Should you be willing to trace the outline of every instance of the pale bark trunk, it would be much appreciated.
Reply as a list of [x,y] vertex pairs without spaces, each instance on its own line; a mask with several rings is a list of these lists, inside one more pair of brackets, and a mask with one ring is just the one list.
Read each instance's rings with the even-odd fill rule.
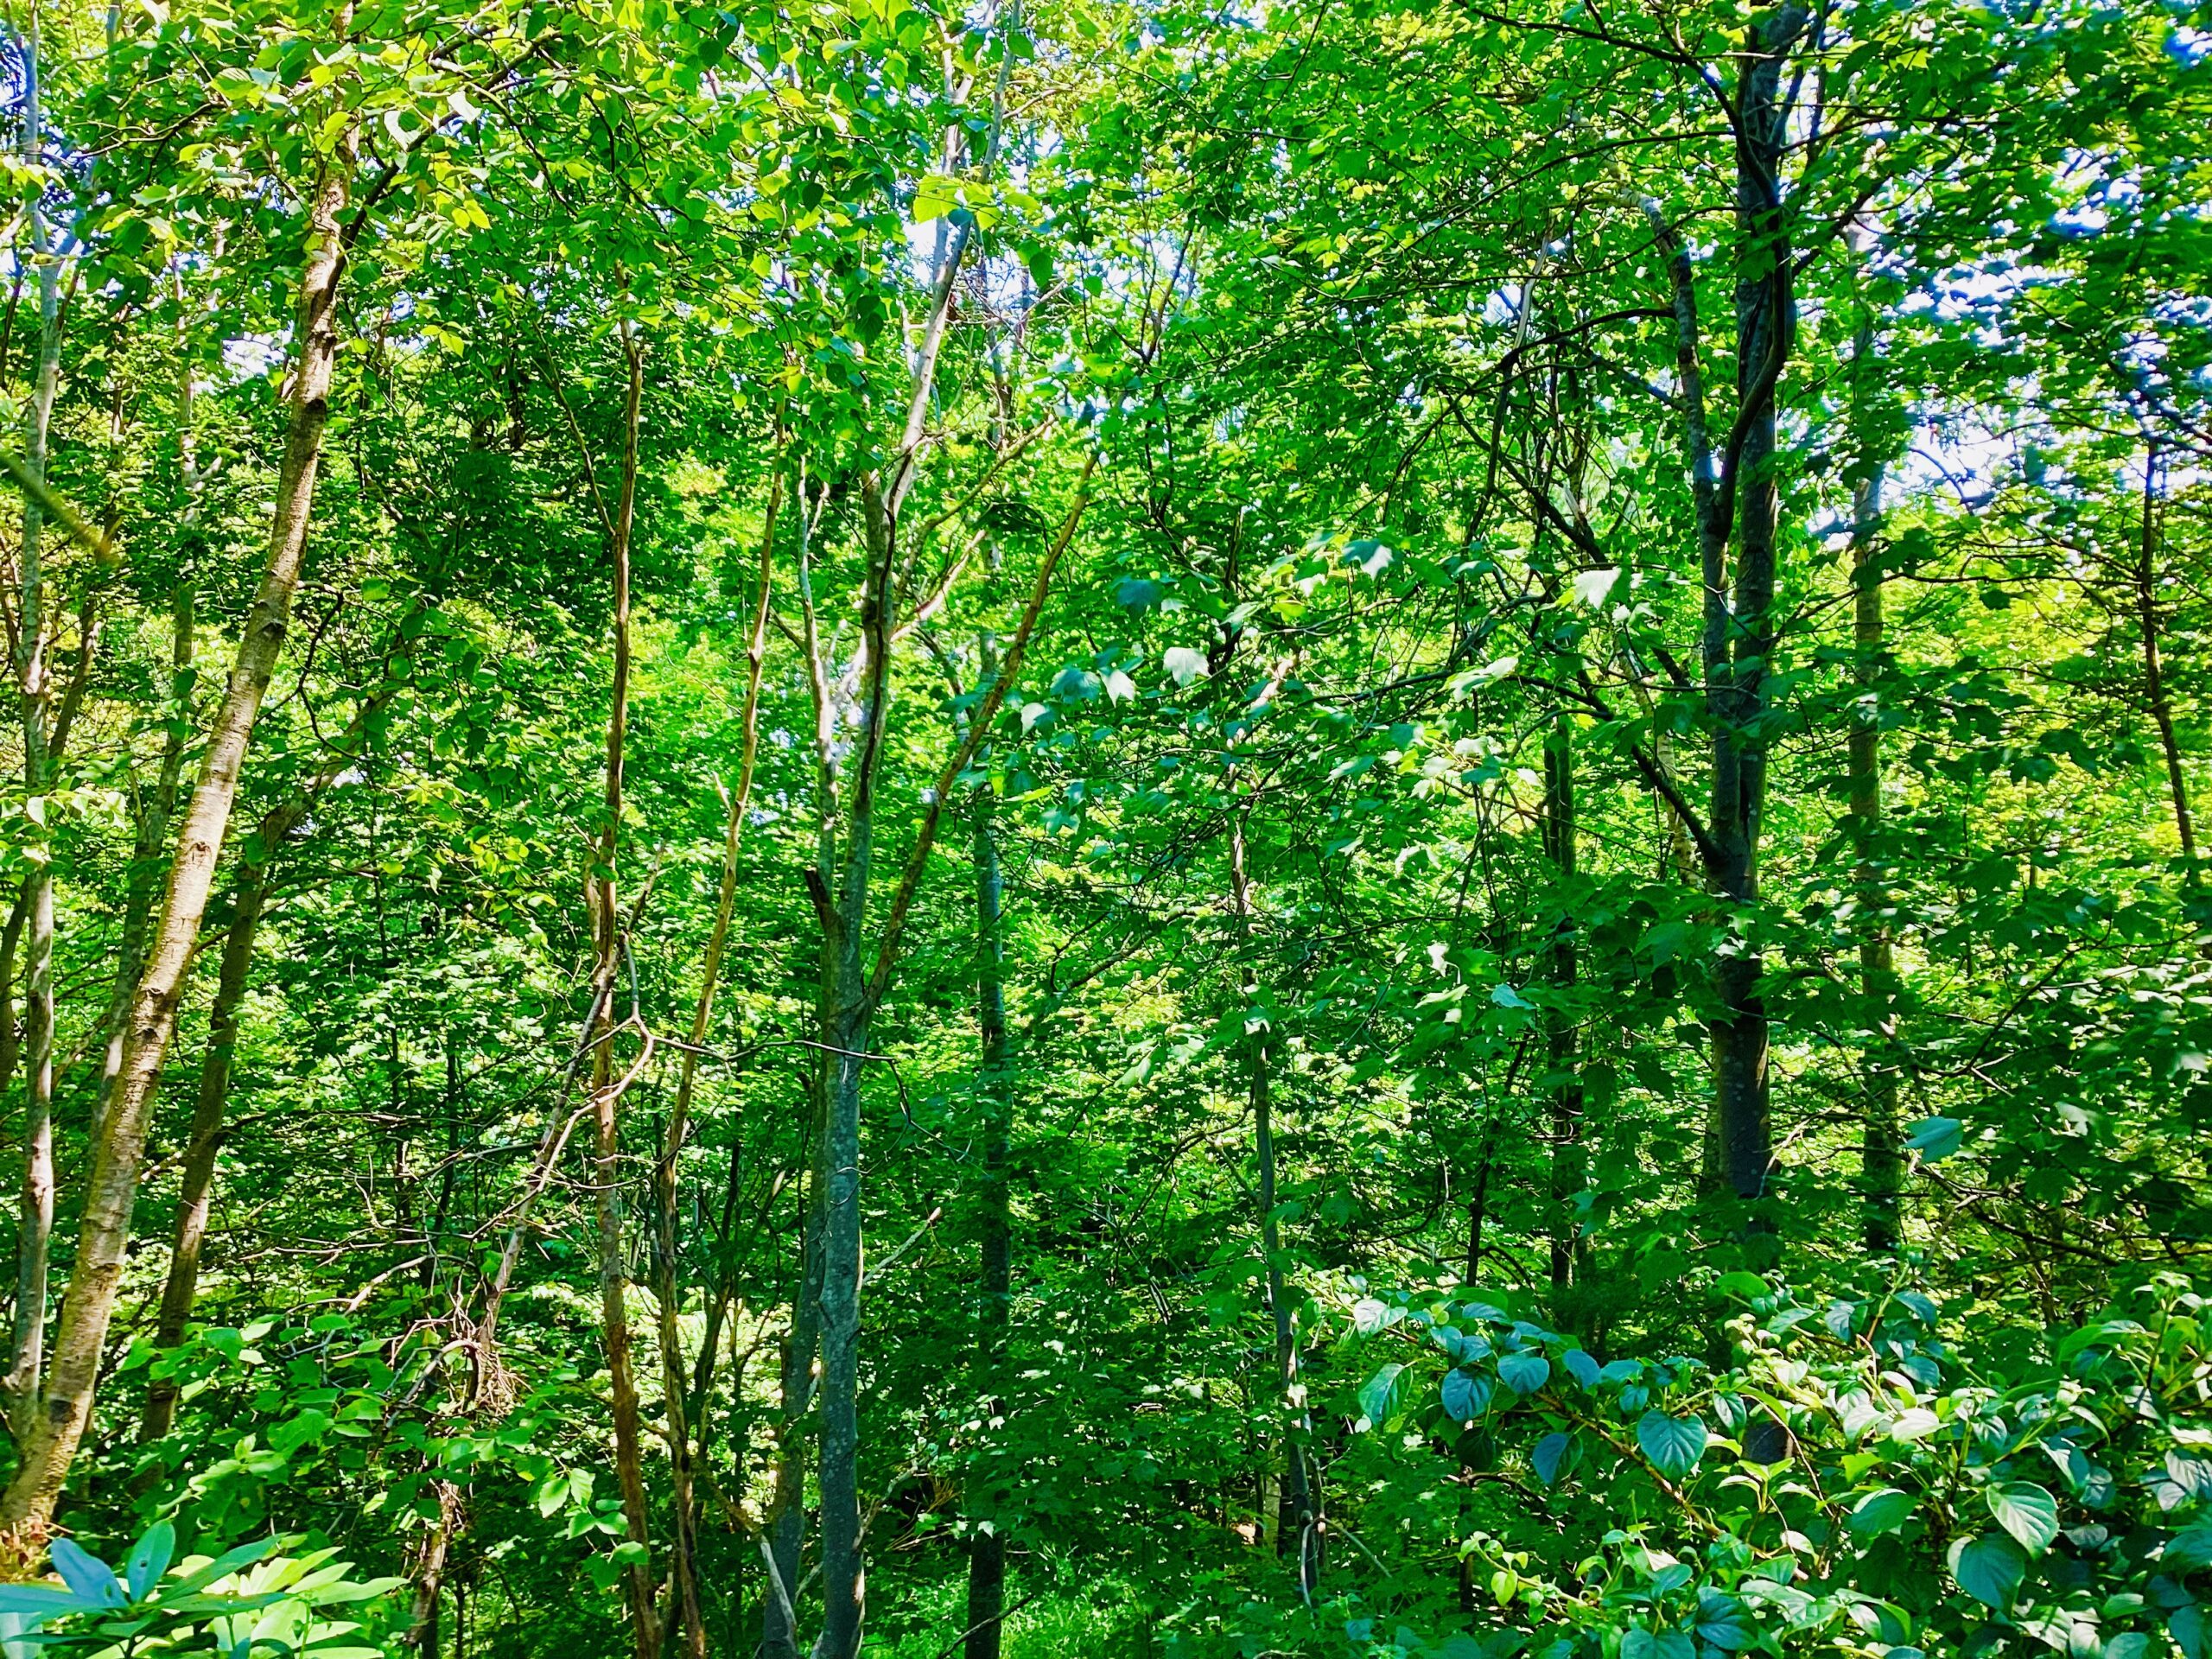
[[[823,1160],[831,1055],[817,1046],[809,1071],[809,1114],[804,1145],[801,1273],[780,1357],[776,1483],[763,1554],[775,1593],[763,1599],[761,1659],[796,1659],[799,1637],[788,1591],[799,1584],[805,1532],[804,1421],[813,1402],[819,1341],[819,1310],[826,1188]],[[834,880],[838,814],[836,717],[812,588],[810,536],[827,497],[809,505],[804,461],[798,470],[797,568],[805,658],[816,719],[816,855],[808,878],[823,925],[817,1017],[817,1031],[827,1032],[832,1016],[827,994],[834,981],[835,931],[827,923],[826,897]]]
[[823,1194],[819,1314],[822,1365],[819,1464],[823,1623],[814,1650],[817,1659],[853,1659],[860,1646],[866,1604],[857,1465],[859,1330],[862,1245],[860,1165],[860,1130],[864,1065],[874,1009],[863,963],[863,940],[872,873],[874,810],[887,726],[893,622],[893,508],[870,479],[863,486],[868,571],[862,595],[861,634],[866,656],[839,888],[829,919],[822,1038],[827,1063],[822,1163]]
[[59,1319],[41,1409],[34,1415],[16,1474],[0,1503],[0,1525],[41,1524],[49,1517],[87,1422],[130,1231],[149,1120],[254,724],[284,639],[307,538],[337,347],[336,296],[345,251],[338,221],[346,202],[353,145],[348,136],[327,163],[313,194],[307,252],[301,279],[287,448],[278,486],[266,565],[210,735],[200,778],[182,822],[158,927],[136,998],[113,1097],[93,1154],[75,1262]]
[[[53,1103],[54,893],[50,849],[41,849],[29,879],[25,953],[24,1064],[26,1098],[15,1325],[9,1368],[3,1384],[18,1451],[26,1457],[40,1430],[54,1195]],[[49,690],[45,658],[46,578],[42,559],[44,517],[37,494],[29,494],[24,504],[20,564],[19,641],[16,666],[20,696],[27,819],[35,826],[45,827],[49,765]],[[31,243],[37,263],[40,324],[34,383],[25,416],[25,468],[42,486],[51,417],[58,382],[60,270],[40,206],[30,207]],[[25,159],[36,162],[42,135],[39,95],[38,36],[35,23],[23,52]]]

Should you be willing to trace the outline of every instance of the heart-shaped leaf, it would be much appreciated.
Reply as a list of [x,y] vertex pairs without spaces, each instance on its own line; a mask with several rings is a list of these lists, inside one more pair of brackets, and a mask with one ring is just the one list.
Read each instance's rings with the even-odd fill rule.
[[1985,1497],[1990,1511],[2002,1527],[2031,1557],[2042,1554],[2056,1539],[2059,1529],[2057,1506],[2050,1492],[2033,1482],[2014,1481],[1993,1484],[1986,1489]]
[[1528,1395],[1539,1391],[1549,1379],[1550,1362],[1541,1354],[1520,1352],[1502,1356],[1497,1363],[1499,1380],[1519,1395]]
[[1695,1417],[1675,1419],[1654,1408],[1647,1411],[1638,1421],[1637,1432],[1638,1445],[1655,1468],[1668,1476],[1680,1478],[1695,1469],[1707,1444],[1708,1434],[1701,1421]]
[[1478,1416],[1488,1408],[1494,1387],[1487,1376],[1455,1369],[1445,1377],[1441,1391],[1443,1407],[1447,1415],[1456,1421],[1465,1423]]

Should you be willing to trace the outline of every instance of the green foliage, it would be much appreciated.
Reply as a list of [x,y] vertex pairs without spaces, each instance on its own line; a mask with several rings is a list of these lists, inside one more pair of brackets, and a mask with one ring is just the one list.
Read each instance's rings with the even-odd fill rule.
[[[1809,1300],[1765,1287],[1732,1328],[1742,1359],[1718,1373],[1690,1357],[1616,1361],[1587,1380],[1560,1381],[1523,1399],[1500,1389],[1482,1421],[1505,1481],[1523,1460],[1539,1486],[1519,1486],[1522,1517],[1469,1534],[1459,1548],[1491,1600],[1475,1628],[1483,1652],[1567,1655],[1618,1651],[1992,1651],[2024,1643],[2064,1653],[2139,1655],[2165,1637],[2190,1651],[2212,1549],[2204,1500],[2212,1497],[2205,1300],[2184,1278],[2163,1274],[2082,1326],[2057,1329],[2015,1359],[1992,1361],[1982,1312],[1968,1303],[1949,1313],[1914,1290]],[[1431,1394],[1428,1419],[1458,1421],[1465,1378],[1569,1344],[1566,1337],[1448,1290],[1404,1298],[1397,1343],[1459,1358]],[[1443,1474],[1435,1441],[1407,1436],[1405,1479]],[[1418,1358],[1386,1363],[1392,1376],[1435,1364]]]
[[257,1654],[315,1656],[317,1659],[372,1659],[386,1651],[378,1604],[402,1584],[400,1580],[357,1580],[333,1547],[289,1555],[303,1540],[270,1535],[211,1557],[193,1554],[174,1561],[177,1535],[169,1522],[161,1521],[134,1544],[121,1574],[65,1537],[52,1541],[52,1563],[62,1586],[0,1585],[0,1637],[10,1659],[50,1652],[128,1656],[143,1652],[209,1651],[233,1659],[251,1659]]
[[[269,539],[308,200],[346,170],[339,359],[300,598],[247,760],[149,1138],[93,1427],[60,1501],[61,1588],[10,1586],[18,1644],[183,1649],[397,1643],[507,1659],[634,1652],[633,1566],[680,1623],[675,1542],[687,1541],[709,1652],[752,1653],[777,1605],[761,1548],[794,1516],[801,1637],[823,1618],[823,1386],[809,1355],[830,1178],[859,1182],[858,1447],[874,1650],[943,1659],[968,1632],[967,1574],[1006,1547],[1006,1659],[1713,1659],[1713,1655],[2212,1659],[2212,1433],[2200,1302],[2212,1230],[2212,912],[2201,833],[2212,686],[2211,16],[2182,0],[1847,0],[1825,7],[1484,3],[666,5],[181,0],[38,11],[44,145],[0,162],[16,273],[65,268],[48,479],[124,550],[112,569],[48,535],[40,710],[76,724],[45,785],[26,780],[19,707],[0,741],[0,906],[54,873],[54,1230],[44,1330],[79,1262],[110,1049]],[[0,948],[3,1145],[29,1169],[29,923]],[[829,1028],[852,871],[872,1014],[858,1048]],[[34,391],[36,283],[0,319],[0,395],[19,424]],[[156,1324],[201,1166],[208,1236],[182,1328]],[[858,1147],[833,1165],[822,1128],[831,1057],[862,1053]],[[1736,1179],[1718,1075],[1734,1053],[1771,1161]],[[1779,149],[1747,149],[1745,86],[1776,28]],[[629,526],[620,788],[611,798],[617,520]],[[230,1565],[200,1586],[137,1554],[170,1526]],[[227,1027],[213,986],[256,891],[265,906]],[[618,1325],[641,1421],[634,1484],[618,1465]],[[331,1551],[416,1589],[403,1618]],[[15,551],[0,575],[11,640],[25,608]]]

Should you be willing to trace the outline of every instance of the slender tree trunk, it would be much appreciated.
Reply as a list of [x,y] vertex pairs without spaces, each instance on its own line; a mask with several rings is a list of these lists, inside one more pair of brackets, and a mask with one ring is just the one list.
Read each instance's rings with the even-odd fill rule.
[[[763,1552],[771,1582],[763,1600],[761,1659],[796,1659],[798,1640],[791,1597],[798,1592],[806,1527],[804,1422],[815,1402],[826,1196],[825,1141],[832,1056],[826,1046],[817,1046],[809,1071],[808,1117],[804,1143],[801,1272],[780,1356],[775,1492]],[[807,881],[822,928],[815,1025],[825,1039],[832,1021],[837,941],[828,899],[835,876],[839,812],[838,715],[812,588],[811,532],[827,503],[823,491],[810,504],[804,458],[798,469],[797,569],[805,659],[816,722],[816,849]]]
[[[701,968],[701,982],[686,1049],[680,1058],[678,1086],[657,1171],[655,1262],[658,1338],[671,1459],[675,1521],[671,1543],[671,1587],[688,1659],[703,1659],[707,1642],[698,1596],[691,1440],[685,1392],[686,1375],[677,1324],[681,1294],[675,1228],[677,1160],[688,1135],[699,1052],[710,1030],[715,999],[734,910],[739,856],[758,753],[758,714],[772,588],[772,556],[781,487],[780,476],[772,486],[762,531],[757,601],[747,642],[747,666],[741,755],[737,788],[729,801],[716,912]],[[706,1338],[709,1353],[716,1335],[710,1327]]]
[[[50,844],[35,849],[28,888],[23,1055],[26,1096],[15,1324],[9,1370],[3,1381],[11,1430],[26,1460],[39,1433],[54,1194],[53,1133],[54,890]],[[48,689],[45,657],[46,579],[43,565],[43,514],[36,496],[25,497],[20,562],[19,643],[16,667],[19,690],[27,819],[36,829],[46,828],[49,766]],[[29,209],[32,250],[37,264],[40,324],[34,385],[25,414],[26,468],[43,484],[51,416],[58,384],[60,268],[39,204]],[[35,21],[22,52],[25,159],[36,162],[42,138],[39,92],[39,38]]]
[[1478,1281],[1482,1257],[1484,1233],[1488,1217],[1487,1194],[1494,1163],[1500,1115],[1493,1109],[1486,1125],[1471,1183],[1468,1206],[1468,1230],[1463,1282],[1471,1287]]
[[154,788],[139,812],[117,957],[115,984],[105,1022],[108,1035],[92,1116],[92,1134],[95,1140],[120,1067],[130,1007],[144,964],[146,944],[163,851],[180,788],[194,653],[194,591],[188,582],[181,579],[172,594],[172,706]]
[[2159,531],[2157,491],[2160,459],[2155,444],[2146,451],[2138,559],[2133,576],[2145,665],[2146,700],[2159,736],[2186,882],[2193,887],[2197,884],[2196,850],[2185,778],[2170,695],[2165,683],[2159,644],[2162,628],[2158,600]]
[[[618,1191],[621,1177],[619,1109],[623,1085],[614,1073],[613,988],[625,944],[616,887],[632,653],[630,569],[643,372],[642,345],[632,325],[621,335],[626,369],[624,446],[619,498],[609,528],[613,569],[614,667],[606,752],[602,825],[593,871],[596,954],[593,995],[598,1019],[593,1039],[593,1108],[595,1128],[595,1184],[602,1334],[609,1375],[616,1466],[628,1541],[643,1552],[650,1548],[649,1518],[643,1473],[639,1412],[626,1308],[627,1278]],[[656,1659],[660,1648],[657,1600],[650,1558],[630,1562],[624,1573],[638,1659]]]
[[828,978],[823,997],[826,1081],[822,1163],[823,1193],[819,1312],[822,1361],[819,1465],[823,1618],[815,1659],[853,1659],[860,1649],[865,1610],[865,1582],[857,1468],[859,1330],[863,1230],[861,1205],[860,1136],[864,1068],[874,1007],[862,956],[871,878],[875,794],[887,727],[893,623],[895,508],[870,480],[863,487],[868,566],[861,606],[863,667],[840,886],[832,908],[825,909]]
[[[1853,634],[1860,698],[1847,737],[1848,783],[1860,933],[1859,950],[1862,996],[1874,1052],[1866,1073],[1862,1171],[1865,1250],[1877,1256],[1893,1255],[1901,1240],[1900,1217],[1904,1179],[1898,1079],[1895,1052],[1894,963],[1878,843],[1883,813],[1878,691],[1885,638],[1883,580],[1876,546],[1884,483],[1883,463],[1871,454],[1861,457],[1862,474],[1854,485],[1851,550],[1853,588]],[[1854,378],[1864,384],[1873,373],[1873,329],[1864,326],[1854,341]]]
[[[1318,1516],[1306,1450],[1311,1431],[1277,1214],[1277,1156],[1274,1127],[1270,1048],[1265,1033],[1249,1039],[1249,1091],[1255,1122],[1259,1218],[1267,1299],[1274,1328],[1275,1374],[1286,1414],[1278,1548],[1285,1554],[1294,1553],[1300,1590],[1310,1604],[1321,1563]],[[1230,845],[1232,904],[1249,950],[1251,946],[1253,906],[1242,817],[1231,820]],[[1255,964],[1248,968],[1240,990],[1249,1004],[1260,990]]]
[[[977,1361],[987,1383],[1001,1363],[1010,1326],[1011,1238],[1007,1166],[1010,1149],[1014,1076],[1004,999],[1003,880],[994,825],[995,796],[986,788],[978,793],[974,821],[973,853],[976,887],[976,976],[979,1043],[978,1092],[983,1110],[982,1158],[979,1213],[980,1275]],[[995,1522],[971,1536],[966,1613],[965,1659],[999,1659],[1002,1639],[1007,1552],[1005,1533]],[[987,634],[982,643],[979,675],[987,680],[995,671],[992,642]]]
[[[1544,1017],[1550,1077],[1550,1275],[1554,1318],[1565,1325],[1582,1253],[1581,1230],[1572,1213],[1573,1199],[1585,1186],[1584,1096],[1577,1072],[1578,1033],[1571,1010],[1554,1000]],[[1544,749],[1544,806],[1541,824],[1543,848],[1564,900],[1576,871],[1575,797],[1571,724],[1562,714]],[[1549,980],[1555,1000],[1571,996],[1577,982],[1579,963],[1572,918],[1562,910],[1549,950]]]
[[[170,1254],[154,1338],[156,1350],[173,1349],[182,1340],[195,1300],[216,1163],[220,1147],[227,1093],[256,936],[269,891],[266,866],[241,870],[235,914],[225,941],[182,1171]],[[172,1427],[179,1394],[173,1380],[157,1377],[149,1382],[139,1435],[142,1443],[159,1439]]]
[[29,913],[32,883],[28,876],[19,883],[3,928],[0,926],[0,1098],[13,1083],[21,1051],[20,1035],[16,1015],[14,995],[22,935]]
[[41,1410],[35,1414],[16,1471],[0,1504],[0,1526],[43,1529],[87,1423],[128,1244],[149,1121],[252,729],[284,639],[307,538],[337,347],[335,300],[346,249],[338,220],[346,206],[354,149],[350,135],[341,138],[313,194],[307,255],[301,278],[287,448],[278,484],[267,562],[180,834],[158,926],[136,998],[115,1090],[92,1160],[74,1266],[60,1312]]
[[423,1537],[414,1570],[410,1627],[401,1640],[422,1659],[437,1659],[441,1645],[442,1592],[446,1580],[452,1539],[460,1529],[461,1512],[460,1492],[451,1483],[439,1478],[432,1483],[440,1507],[440,1519]]

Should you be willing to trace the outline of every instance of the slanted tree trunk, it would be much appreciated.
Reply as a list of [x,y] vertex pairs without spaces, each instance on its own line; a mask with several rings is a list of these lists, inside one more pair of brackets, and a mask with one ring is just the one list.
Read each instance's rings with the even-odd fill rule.
[[346,246],[338,220],[346,206],[354,151],[351,133],[341,137],[312,194],[306,257],[301,277],[288,431],[264,569],[209,737],[199,779],[181,827],[166,896],[134,1004],[115,1089],[93,1154],[74,1264],[60,1311],[41,1409],[32,1414],[16,1471],[0,1503],[0,1527],[39,1530],[49,1518],[89,1417],[130,1235],[149,1116],[255,721],[284,640],[307,538],[337,348],[336,296]]
[[[401,689],[390,683],[363,702],[336,742],[334,754],[289,799],[265,814],[251,837],[237,875],[235,907],[224,942],[181,1177],[169,1256],[153,1340],[156,1351],[174,1348],[182,1340],[195,1302],[216,1166],[221,1146],[230,1083],[257,932],[272,889],[275,864],[287,842],[306,820],[319,797],[359,758],[376,717]],[[173,1380],[156,1376],[149,1382],[137,1439],[143,1444],[159,1439],[173,1427],[179,1394]]]

